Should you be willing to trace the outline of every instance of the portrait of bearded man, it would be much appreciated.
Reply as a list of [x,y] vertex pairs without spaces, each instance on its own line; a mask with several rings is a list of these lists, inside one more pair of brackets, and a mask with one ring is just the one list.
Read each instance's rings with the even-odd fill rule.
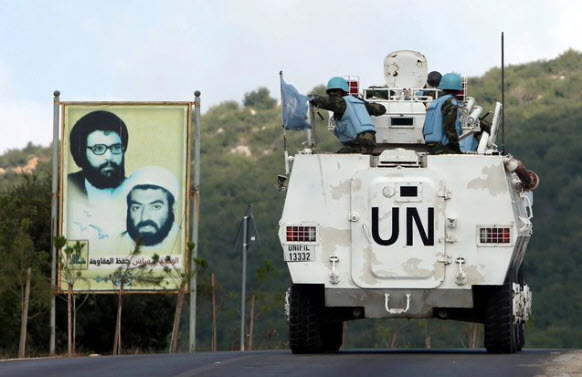
[[128,132],[125,123],[116,115],[107,111],[99,110],[87,114],[78,120],[73,127],[70,136],[70,150],[76,164],[82,170],[68,174],[68,181],[69,189],[76,191],[76,194],[91,201],[113,195],[115,189],[119,187],[125,179],[125,163],[124,158],[128,143]]
[[175,213],[180,195],[180,187],[176,176],[165,168],[154,166],[149,166],[137,169],[126,182],[124,189],[126,201],[126,231],[121,233],[121,243],[118,249],[129,252],[135,248],[136,243],[139,243],[142,252],[155,252],[164,255],[168,255],[181,252],[176,243],[176,236],[179,232],[179,226],[176,222],[176,217]]

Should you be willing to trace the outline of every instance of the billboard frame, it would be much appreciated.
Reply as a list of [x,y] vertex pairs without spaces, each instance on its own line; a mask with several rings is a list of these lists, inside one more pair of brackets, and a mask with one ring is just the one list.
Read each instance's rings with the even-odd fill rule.
[[[60,115],[59,175],[58,204],[58,234],[64,236],[63,231],[65,218],[64,213],[65,201],[70,199],[64,196],[67,176],[71,169],[66,170],[65,158],[69,158],[69,140],[66,130],[71,131],[73,124],[67,124],[67,109],[73,107],[86,107],[95,109],[87,112],[87,114],[98,109],[108,109],[113,110],[123,108],[127,109],[148,108],[184,108],[185,112],[184,133],[185,139],[181,145],[184,149],[184,155],[180,165],[184,174],[180,177],[182,180],[179,186],[183,203],[181,207],[182,217],[181,229],[179,238],[182,246],[182,260],[179,272],[185,273],[186,278],[180,277],[182,279],[187,279],[183,289],[184,294],[189,291],[190,262],[191,254],[187,247],[190,237],[191,214],[190,207],[192,205],[190,191],[192,176],[191,166],[192,162],[192,132],[194,116],[195,101],[60,101],[58,104]],[[178,294],[180,290],[179,283],[176,283],[174,287],[168,288],[134,288],[124,287],[124,294]],[[119,285],[110,282],[111,287],[106,289],[93,289],[89,283],[86,288],[81,289],[73,288],[73,294],[87,293],[98,294],[115,294],[119,292]],[[57,271],[55,294],[68,293],[67,284],[63,279],[60,262],[56,265]],[[57,260],[62,261],[64,250],[57,250]],[[159,255],[161,261],[164,255]]]

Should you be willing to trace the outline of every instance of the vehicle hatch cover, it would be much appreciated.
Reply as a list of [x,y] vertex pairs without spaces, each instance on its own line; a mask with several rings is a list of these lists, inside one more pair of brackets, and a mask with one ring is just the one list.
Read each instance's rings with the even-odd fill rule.
[[351,203],[351,248],[352,277],[358,286],[374,288],[432,288],[438,286],[444,279],[445,242],[444,217],[444,197],[439,195],[444,189],[444,182],[423,169],[368,169],[356,173],[352,180]]

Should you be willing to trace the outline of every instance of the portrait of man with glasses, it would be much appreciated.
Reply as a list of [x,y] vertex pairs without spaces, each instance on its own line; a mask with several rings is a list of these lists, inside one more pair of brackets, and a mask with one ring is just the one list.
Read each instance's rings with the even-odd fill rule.
[[75,123],[70,134],[70,150],[76,165],[80,167],[80,171],[68,174],[68,181],[69,189],[76,191],[77,195],[85,198],[90,202],[106,198],[115,194],[115,190],[125,181],[124,155],[128,145],[128,132],[125,123],[116,115],[107,111],[99,110],[88,113]]

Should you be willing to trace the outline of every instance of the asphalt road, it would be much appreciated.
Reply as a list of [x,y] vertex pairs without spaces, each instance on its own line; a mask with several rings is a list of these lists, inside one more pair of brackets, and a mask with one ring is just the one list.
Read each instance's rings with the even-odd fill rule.
[[549,350],[526,350],[520,353],[509,355],[491,355],[482,350],[471,351],[463,350],[400,350],[347,350],[334,355],[294,355],[287,351],[228,352],[212,353],[139,355],[123,356],[84,357],[67,359],[39,359],[0,361],[0,376],[21,377],[88,377],[92,376],[107,377],[143,377],[240,376],[245,377],[258,376],[264,377],[273,376],[328,377],[358,376],[373,377],[377,376],[388,377],[479,377],[483,376],[506,377],[530,377],[544,374],[544,365],[558,352]]

